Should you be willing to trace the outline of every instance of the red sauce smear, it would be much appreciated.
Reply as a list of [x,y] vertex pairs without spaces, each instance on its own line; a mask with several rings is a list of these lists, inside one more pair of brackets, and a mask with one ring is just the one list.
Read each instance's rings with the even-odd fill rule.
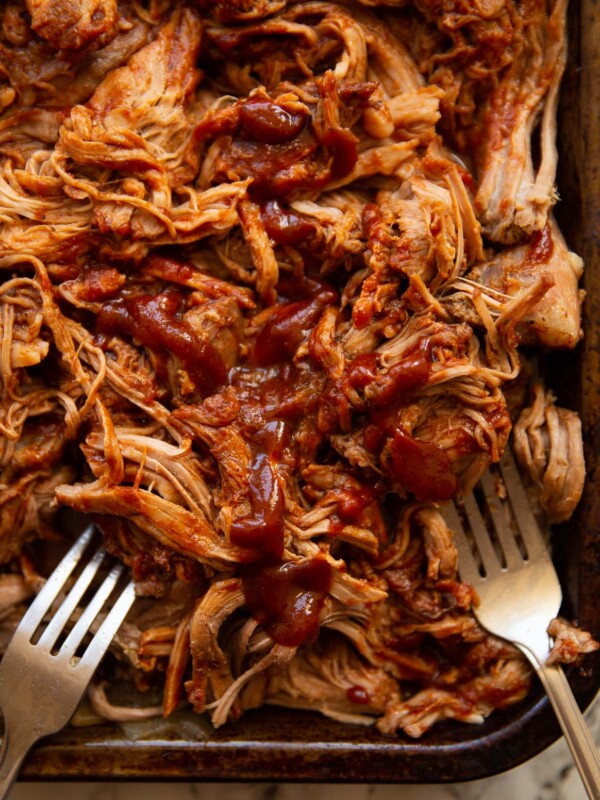
[[554,244],[551,235],[550,228],[547,224],[541,231],[536,231],[532,236],[530,242],[530,248],[527,253],[524,266],[529,267],[547,263],[551,257],[554,249]]
[[342,522],[349,524],[355,523],[369,506],[377,500],[377,493],[373,487],[366,485],[361,485],[356,487],[345,487],[335,491],[337,502],[337,514]]
[[451,462],[446,452],[433,442],[425,442],[412,436],[397,426],[398,410],[412,393],[427,383],[431,371],[430,342],[423,338],[415,349],[384,373],[377,371],[377,355],[373,353],[356,357],[351,363],[345,379],[352,388],[364,390],[367,396],[369,418],[363,434],[363,441],[366,448],[373,452],[380,452],[388,443],[391,457],[388,468],[389,475],[393,482],[415,495],[418,500],[440,501],[449,499],[457,493],[459,486],[458,479],[451,470]]
[[372,409],[386,408],[388,411],[427,382],[431,369],[431,364],[429,356],[430,346],[428,341],[423,339],[415,350],[385,372],[377,371],[377,353],[364,354],[355,357],[350,364],[347,375],[347,381],[354,389],[365,388],[374,382],[376,390],[369,393],[369,401]]
[[304,193],[322,188],[331,178],[338,178],[352,171],[358,158],[357,138],[349,129],[329,126],[321,136],[311,123],[312,117],[308,109],[274,101],[266,95],[257,94],[223,112],[211,115],[196,128],[195,135],[198,140],[211,135],[221,136],[222,172],[214,176],[215,180],[231,180],[232,175],[242,178],[252,178],[251,195],[266,202],[276,197],[284,197],[300,189]]
[[[290,140],[274,144],[269,144],[241,138],[236,136],[227,144],[224,156],[228,169],[241,178],[252,178],[252,195],[266,200],[275,197],[284,197],[301,186],[303,191],[320,188],[330,177],[323,157],[311,157],[319,147],[316,136],[305,126],[297,136]],[[220,174],[214,179],[220,179]]]
[[[258,331],[251,356],[251,363],[260,366],[269,366],[293,357],[298,348],[318,321],[325,306],[337,301],[337,292],[324,284],[314,282],[314,291],[319,293],[311,299],[303,299],[295,302],[279,303],[275,308],[272,314]],[[303,290],[307,292],[307,286],[302,286]]]
[[317,557],[297,563],[250,564],[242,568],[243,584],[246,602],[254,618],[263,625],[273,640],[282,645],[293,647],[315,639],[319,630],[319,613],[331,586],[332,572],[330,565],[324,558]]
[[208,394],[212,393],[226,382],[227,368],[220,356],[211,343],[202,338],[185,321],[177,319],[183,296],[176,292],[165,292],[157,295],[142,294],[123,297],[111,302],[106,302],[97,317],[98,328],[101,333],[112,335],[128,335],[141,344],[159,353],[166,350],[181,360],[193,381],[200,390]]
[[356,685],[349,687],[346,693],[347,697],[352,703],[360,705],[366,705],[370,703],[370,697],[368,692],[363,687]]
[[267,234],[277,244],[289,246],[299,244],[311,237],[315,230],[315,224],[299,216],[289,209],[284,209],[277,200],[264,202],[261,206],[261,215]]
[[248,515],[233,522],[230,531],[231,542],[236,545],[256,551],[257,555],[278,559],[283,556],[284,536],[284,520],[285,500],[275,465],[281,459],[284,440],[286,436],[286,425],[280,421],[271,421],[254,435],[255,454],[249,470],[249,481],[247,497],[251,510]]
[[307,332],[313,328],[321,315],[322,309],[320,304],[309,301],[300,301],[291,303],[280,304],[259,331],[256,337],[253,353],[253,362],[259,366],[267,366],[292,357],[304,339]]
[[402,361],[390,368],[385,376],[385,378],[377,388],[377,392],[372,395],[371,402],[374,408],[388,407],[395,402],[406,397],[427,383],[430,373],[430,363],[421,352]]
[[354,389],[363,389],[374,381],[377,376],[377,372],[378,358],[376,353],[367,353],[358,355],[350,362],[346,376],[347,383]]
[[467,171],[459,166],[458,165],[457,169],[464,186],[472,193],[475,194],[476,188],[475,180],[471,174]]
[[283,551],[283,532],[284,498],[278,478],[268,455],[261,452],[254,457],[250,470],[250,479],[248,499],[252,509],[249,515],[233,522],[230,530],[231,542],[241,547],[253,549],[277,558],[281,558]]
[[442,501],[450,499],[457,493],[459,486],[458,478],[451,470],[451,462],[446,452],[433,442],[425,442],[414,438],[400,429],[397,429],[391,442],[392,477],[407,490],[414,494],[417,500]]
[[379,505],[375,509],[374,504],[378,497],[378,493],[373,486],[360,483],[356,481],[332,490],[331,493],[337,501],[337,509],[330,523],[328,535],[335,536],[347,525],[358,525],[376,531],[379,511]]
[[275,374],[270,376],[262,383],[260,393],[261,405],[267,418],[291,421],[311,413],[315,413],[320,399],[313,394],[302,390],[302,383],[293,364],[282,362],[278,366]]
[[242,135],[256,142],[267,144],[279,144],[289,141],[298,135],[306,123],[307,114],[290,112],[280,105],[262,97],[255,97],[249,99],[242,104],[240,110],[240,125]]
[[277,285],[277,292],[279,301],[304,300],[314,300],[319,298],[323,304],[338,302],[339,294],[337,290],[327,282],[319,278],[303,276],[301,277],[283,277]]
[[322,141],[332,156],[331,174],[335,178],[342,177],[350,173],[358,160],[357,137],[348,130],[339,128],[332,128],[326,132],[323,137]]

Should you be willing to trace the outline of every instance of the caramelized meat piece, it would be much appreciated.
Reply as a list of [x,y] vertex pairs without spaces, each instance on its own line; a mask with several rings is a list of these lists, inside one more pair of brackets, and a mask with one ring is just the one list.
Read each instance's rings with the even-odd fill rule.
[[31,28],[57,50],[76,50],[94,45],[98,48],[109,43],[117,35],[117,21],[118,17],[117,0],[25,0],[27,9],[31,17]]

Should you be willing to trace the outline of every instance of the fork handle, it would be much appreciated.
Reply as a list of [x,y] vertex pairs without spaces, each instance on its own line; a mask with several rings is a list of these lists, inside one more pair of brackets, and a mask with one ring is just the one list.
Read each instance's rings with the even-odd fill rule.
[[5,722],[5,728],[0,757],[0,800],[4,800],[11,788],[19,772],[20,767],[25,757],[37,739],[30,730],[21,729],[18,725],[11,729]]
[[600,798],[600,756],[564,673],[559,665],[542,665],[528,648],[520,647],[534,667],[545,689],[553,707],[574,761],[588,795],[593,800]]

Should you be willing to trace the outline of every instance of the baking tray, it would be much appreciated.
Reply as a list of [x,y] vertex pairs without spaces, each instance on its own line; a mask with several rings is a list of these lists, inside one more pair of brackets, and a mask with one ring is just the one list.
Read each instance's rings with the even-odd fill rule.
[[[449,722],[439,724],[420,741],[384,736],[373,729],[339,724],[316,714],[269,708],[247,714],[241,721],[211,733],[205,741],[191,742],[177,737],[131,742],[115,726],[105,725],[83,729],[68,729],[43,742],[28,757],[21,776],[25,779],[96,779],[274,781],[436,782],[478,779],[509,769],[539,753],[561,734],[545,695],[535,689],[526,701],[508,710],[495,712],[484,724],[474,726]],[[576,354],[551,355],[548,366],[561,401],[579,410],[584,424],[588,479],[576,518],[555,533],[555,554],[565,594],[565,614],[578,619],[582,627],[600,635],[600,418],[596,387],[600,378],[600,271],[599,266],[600,216],[600,81],[600,27],[595,0],[572,0],[570,12],[570,57],[563,85],[559,119],[559,188],[562,201],[556,213],[570,246],[586,260],[585,286],[587,293],[584,318],[585,339]],[[568,669],[568,677],[580,705],[590,704],[600,684],[600,654],[586,657],[582,666]]]

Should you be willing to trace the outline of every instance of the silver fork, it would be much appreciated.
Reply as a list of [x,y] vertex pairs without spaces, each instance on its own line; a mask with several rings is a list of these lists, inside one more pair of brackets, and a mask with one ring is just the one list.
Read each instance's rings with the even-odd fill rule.
[[[93,674],[134,600],[134,588],[131,582],[119,593],[107,615],[81,656],[77,657],[78,649],[94,621],[110,600],[125,566],[117,562],[110,570],[56,652],[58,639],[105,560],[106,553],[101,546],[96,550],[48,622],[43,622],[55,600],[80,562],[94,534],[94,527],[90,526],[83,532],[45,583],[20,622],[0,663],[0,705],[4,719],[4,735],[0,757],[0,799],[6,796],[28,751],[37,740],[59,730],[66,725],[78,705]],[[31,640],[40,627],[44,628],[36,641]]]
[[546,630],[550,621],[558,614],[562,599],[562,592],[554,566],[532,510],[512,455],[507,452],[500,462],[500,471],[507,494],[506,501],[499,496],[497,479],[488,470],[481,480],[480,487],[488,512],[486,522],[473,493],[466,495],[460,503],[467,530],[455,504],[449,504],[441,509],[448,525],[455,535],[455,541],[458,552],[460,577],[477,591],[479,603],[473,610],[479,621],[489,632],[512,642],[524,653],[537,673],[549,697],[589,797],[600,799],[600,757],[561,667],[545,664],[552,646]]

